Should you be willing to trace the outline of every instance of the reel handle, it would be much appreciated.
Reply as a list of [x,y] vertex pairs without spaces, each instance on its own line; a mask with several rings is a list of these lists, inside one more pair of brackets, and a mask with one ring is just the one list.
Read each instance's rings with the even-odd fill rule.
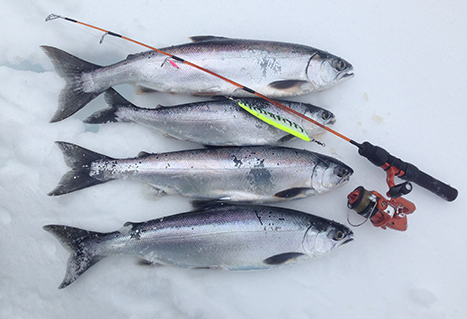
[[359,147],[358,151],[360,155],[368,159],[372,163],[377,166],[379,166],[386,170],[392,167],[399,169],[397,176],[405,180],[410,181],[430,191],[448,201],[454,201],[458,195],[458,190],[425,173],[417,168],[415,165],[405,162],[398,158],[392,155],[384,149],[378,146],[376,146],[368,142],[363,142],[362,144],[355,143],[351,143]]

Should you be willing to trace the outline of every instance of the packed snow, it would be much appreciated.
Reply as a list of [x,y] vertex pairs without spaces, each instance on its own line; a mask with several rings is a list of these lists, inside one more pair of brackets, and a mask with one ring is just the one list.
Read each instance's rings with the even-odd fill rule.
[[[52,1],[19,1],[2,2],[0,38],[0,231],[0,318],[330,318],[465,318],[467,289],[467,230],[465,167],[467,126],[466,63],[467,4],[463,1],[229,1]],[[353,229],[356,238],[353,242],[319,259],[270,271],[238,272],[138,266],[132,256],[108,257],[94,266],[66,289],[57,289],[64,276],[69,254],[52,235],[41,228],[47,224],[62,224],[103,232],[119,229],[127,221],[142,221],[190,210],[190,201],[180,196],[155,197],[143,184],[126,181],[116,181],[57,197],[47,196],[68,169],[54,140],[71,142],[113,157],[132,157],[141,151],[162,152],[202,147],[196,144],[166,138],[145,127],[129,124],[88,125],[81,120],[106,106],[102,95],[71,117],[58,123],[48,123],[57,108],[57,100],[64,83],[39,45],[52,45],[95,64],[108,65],[145,49],[120,39],[107,37],[99,44],[102,33],[61,20],[44,22],[51,12],[93,24],[158,47],[184,43],[193,35],[210,35],[300,43],[322,49],[342,57],[354,65],[355,77],[330,90],[296,98],[328,109],[336,115],[334,129],[360,142],[368,140],[458,189],[459,197],[455,202],[448,202],[417,186],[406,198],[414,202],[418,209],[408,217],[409,229],[405,232],[375,228],[369,223]],[[327,147],[296,140],[286,145],[316,151],[339,158],[355,170],[349,183],[325,195],[277,205],[315,214],[347,224],[347,218],[358,224],[362,219],[346,207],[347,194],[359,185],[385,193],[387,189],[384,172],[359,156],[355,147],[326,132],[321,139]],[[128,84],[115,88],[134,104],[142,106],[174,105],[200,98],[162,94],[136,95]]]

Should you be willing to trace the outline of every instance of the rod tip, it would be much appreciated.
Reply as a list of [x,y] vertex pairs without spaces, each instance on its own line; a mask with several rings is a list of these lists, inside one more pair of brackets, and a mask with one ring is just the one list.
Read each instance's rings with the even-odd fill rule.
[[53,14],[49,14],[45,20],[46,22],[52,20],[62,18],[60,15],[58,15],[51,13]]

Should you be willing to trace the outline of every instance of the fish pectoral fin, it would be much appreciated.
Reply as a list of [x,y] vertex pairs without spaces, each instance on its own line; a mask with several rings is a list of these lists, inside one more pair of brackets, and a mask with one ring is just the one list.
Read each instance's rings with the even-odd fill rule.
[[287,263],[296,262],[297,258],[304,255],[303,253],[293,252],[289,252],[287,253],[283,253],[272,256],[268,258],[263,261],[265,264],[272,265],[279,265]]
[[271,82],[268,86],[274,89],[286,91],[292,93],[301,91],[301,86],[306,83],[307,83],[307,81],[301,80],[281,80],[279,81]]
[[307,196],[310,192],[313,189],[307,188],[291,188],[279,192],[273,195],[273,196],[277,198],[288,199],[294,199],[307,197]]

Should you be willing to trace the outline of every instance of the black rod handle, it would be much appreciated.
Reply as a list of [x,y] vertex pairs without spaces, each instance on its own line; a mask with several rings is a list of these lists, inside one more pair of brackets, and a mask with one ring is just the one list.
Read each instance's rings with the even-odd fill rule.
[[360,144],[353,142],[353,144],[359,147],[359,154],[364,157],[377,166],[389,165],[389,167],[393,166],[402,171],[398,176],[403,179],[414,183],[430,191],[448,201],[454,201],[458,195],[458,190],[438,180],[418,169],[415,165],[405,162],[398,158],[392,155],[384,149],[378,146],[376,146],[368,142],[364,142]]

